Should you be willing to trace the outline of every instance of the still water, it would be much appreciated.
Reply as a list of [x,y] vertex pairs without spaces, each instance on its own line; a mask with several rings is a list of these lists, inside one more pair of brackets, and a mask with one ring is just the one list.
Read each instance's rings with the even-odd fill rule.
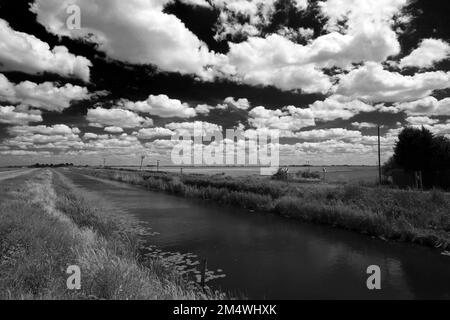
[[[151,191],[121,183],[64,172],[78,187],[102,197],[115,207],[149,224],[155,234],[148,237],[147,242],[157,247],[157,252],[172,252],[179,256],[188,256],[188,262],[207,258],[208,270],[212,270],[217,277],[208,283],[211,287],[257,299],[342,299],[346,298],[367,299],[450,298],[450,258],[434,250],[401,243],[389,243],[354,233],[322,226],[301,223],[269,214],[253,213],[236,208],[220,206],[203,201],[188,199]],[[368,291],[366,284],[367,277],[366,270],[369,265],[378,265],[381,269],[381,291]],[[193,268],[199,268],[193,262]]]

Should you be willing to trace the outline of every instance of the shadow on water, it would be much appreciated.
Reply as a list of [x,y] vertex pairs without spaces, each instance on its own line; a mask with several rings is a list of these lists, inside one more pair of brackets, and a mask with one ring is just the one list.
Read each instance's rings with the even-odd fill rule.
[[[204,201],[181,198],[163,193],[149,191],[142,188],[72,173],[67,173],[75,184],[88,191],[95,192],[118,208],[131,214],[150,225],[155,234],[146,240],[152,245],[150,254],[161,255],[181,267],[180,272],[190,272],[198,280],[198,259],[208,258],[209,284],[214,288],[221,288],[229,292],[242,292],[250,298],[293,299],[342,299],[346,298],[369,299],[446,298],[450,298],[450,257],[443,256],[434,250],[401,243],[389,243],[355,233],[324,226],[305,224],[268,214],[251,213],[242,209],[221,206]],[[370,265],[378,265],[381,269],[381,291],[369,291],[365,283],[369,275],[365,272]]]

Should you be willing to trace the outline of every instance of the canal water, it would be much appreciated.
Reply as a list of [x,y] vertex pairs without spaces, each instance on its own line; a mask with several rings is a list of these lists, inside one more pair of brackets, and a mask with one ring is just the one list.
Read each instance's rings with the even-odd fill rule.
[[[181,259],[185,262],[181,269],[191,273],[198,278],[199,262],[207,258],[209,286],[253,299],[398,299],[421,298],[450,298],[450,257],[439,254],[436,250],[400,243],[386,242],[355,233],[323,226],[302,223],[269,214],[255,213],[232,207],[221,206],[204,201],[183,198],[152,191],[122,183],[90,177],[66,171],[66,175],[80,188],[98,195],[122,211],[150,225],[154,234],[147,237],[147,243],[154,246],[152,255],[165,255],[179,266]],[[367,290],[367,268],[372,265],[381,267],[381,290]]]

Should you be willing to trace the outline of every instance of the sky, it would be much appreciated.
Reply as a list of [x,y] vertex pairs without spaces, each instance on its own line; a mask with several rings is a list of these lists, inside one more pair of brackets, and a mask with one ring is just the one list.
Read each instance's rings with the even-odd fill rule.
[[450,136],[450,25],[448,21],[449,1],[377,0],[56,0],[13,1],[0,0],[0,166],[67,162],[92,165],[102,164],[104,159],[111,165],[138,165],[143,154],[146,164],[160,163],[170,165],[174,134],[191,131],[195,124],[214,130],[240,129],[246,132],[279,132],[280,164],[373,165],[377,164],[377,126],[381,127],[382,162],[392,155],[397,135],[404,126],[426,127],[436,134]]

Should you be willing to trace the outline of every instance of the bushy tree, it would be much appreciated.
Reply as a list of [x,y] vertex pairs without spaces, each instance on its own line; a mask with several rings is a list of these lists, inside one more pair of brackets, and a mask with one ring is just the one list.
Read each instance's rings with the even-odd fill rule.
[[402,131],[398,136],[398,141],[395,146],[394,151],[394,155],[391,161],[390,166],[394,164],[408,171],[433,171],[446,170],[450,169],[450,139],[443,136],[435,136],[427,129],[423,127],[421,129],[409,127],[402,130]]
[[431,169],[434,157],[433,153],[435,150],[434,142],[435,138],[429,130],[423,127],[419,129],[411,127],[407,127],[401,131],[401,132],[398,136],[398,140],[394,149],[394,161],[402,168],[409,171],[425,171]]
[[445,170],[450,169],[450,139],[443,136],[438,136],[434,138],[432,154],[433,156],[431,164],[434,170]]

